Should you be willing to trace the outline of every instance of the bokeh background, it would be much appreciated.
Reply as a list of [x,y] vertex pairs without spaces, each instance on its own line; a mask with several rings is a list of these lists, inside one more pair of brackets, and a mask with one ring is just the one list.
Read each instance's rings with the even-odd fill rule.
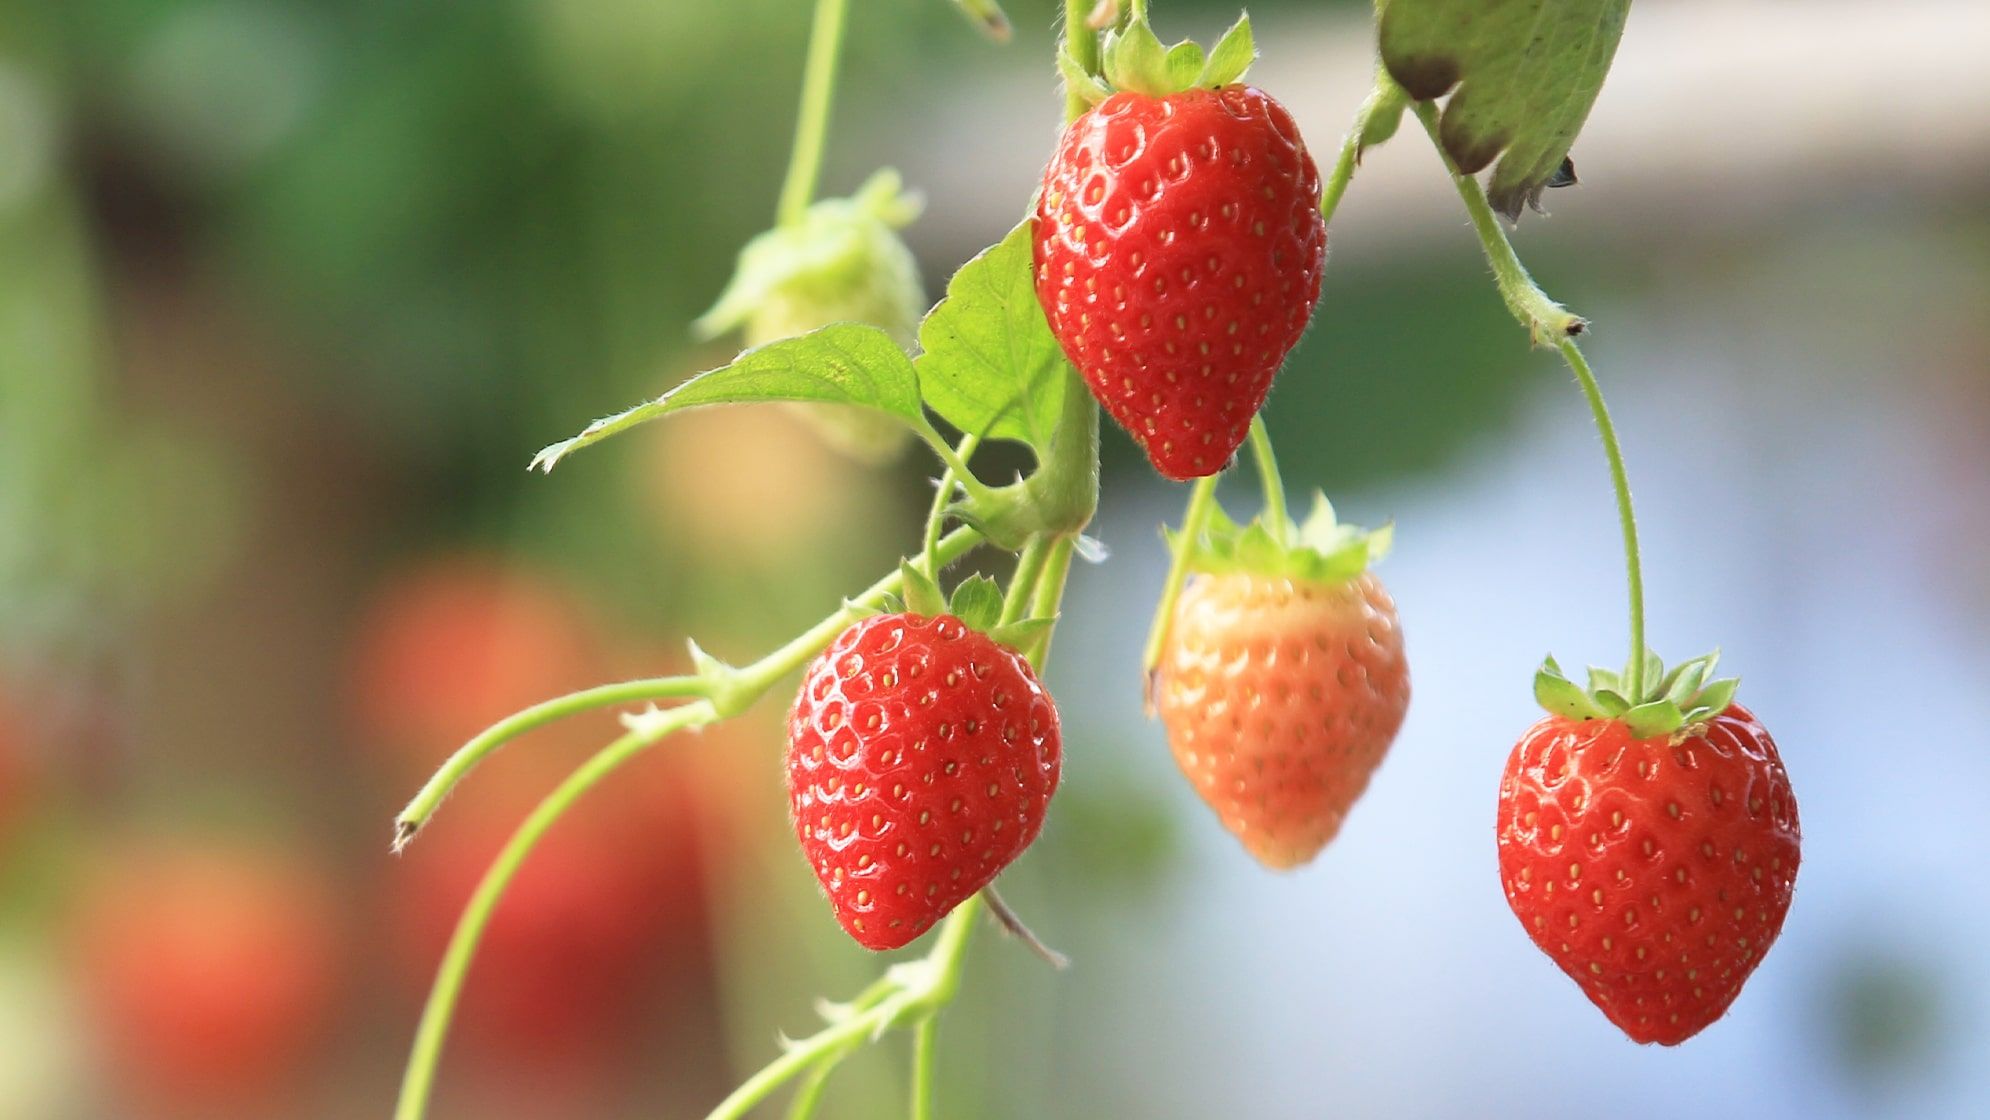
[[[387,855],[390,816],[456,742],[510,709],[584,684],[680,668],[686,636],[740,659],[783,639],[912,546],[930,464],[869,468],[836,457],[780,409],[715,410],[628,435],[542,478],[523,470],[532,450],[729,355],[687,332],[774,205],[808,18],[803,0],[535,0],[420,5],[379,0],[0,0],[0,1118],[384,1116],[441,941],[478,872],[532,800],[615,729],[605,715],[524,740],[479,772],[405,858]],[[1527,942],[1500,898],[1490,834],[1495,784],[1542,652],[1608,663],[1621,658],[1620,563],[1602,461],[1574,388],[1508,321],[1437,163],[1413,129],[1372,154],[1335,223],[1323,307],[1267,414],[1293,486],[1325,486],[1349,517],[1399,526],[1384,574],[1400,601],[1418,689],[1406,730],[1339,841],[1301,873],[1263,874],[1190,796],[1140,707],[1136,651],[1166,564],[1157,531],[1182,502],[1112,433],[1098,534],[1114,556],[1075,574],[1050,679],[1068,723],[1067,777],[1043,839],[1003,882],[1011,901],[1077,965],[1056,977],[1012,944],[986,937],[941,1037],[947,1117],[1536,1116],[1976,1117],[1990,1114],[1990,904],[1980,860],[1990,833],[1990,125],[1990,13],[1973,0],[1676,0],[1636,7],[1616,70],[1575,153],[1584,179],[1516,234],[1543,284],[1596,322],[1592,351],[1621,420],[1644,517],[1655,645],[1675,659],[1718,645],[1784,749],[1806,823],[1805,865],[1785,934],[1727,1020],[1673,1052],[1627,1044]],[[695,1116],[812,1022],[811,999],[854,993],[880,966],[835,931],[784,828],[777,696],[740,721],[662,746],[559,827],[528,867],[471,976],[435,1114],[489,1118]],[[841,192],[890,162],[929,198],[909,236],[930,286],[1017,219],[1058,124],[1049,0],[1010,0],[1016,42],[992,48],[939,0],[857,4],[825,186]],[[1259,0],[1260,81],[1288,102],[1317,149],[1330,151],[1369,80],[1366,4]],[[846,1063],[824,1114],[896,1115],[908,1057],[901,1038]],[[1163,36],[1212,36],[1232,4],[1161,0]]]

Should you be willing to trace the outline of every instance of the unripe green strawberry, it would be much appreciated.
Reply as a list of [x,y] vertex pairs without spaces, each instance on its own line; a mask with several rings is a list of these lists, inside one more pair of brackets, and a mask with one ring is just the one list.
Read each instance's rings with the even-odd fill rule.
[[1394,602],[1366,565],[1388,539],[1334,525],[1325,504],[1303,533],[1287,526],[1282,536],[1259,522],[1242,531],[1221,517],[1190,562],[1193,574],[1169,620],[1151,693],[1177,763],[1196,790],[1257,860],[1274,869],[1292,868],[1310,860],[1333,839],[1386,753],[1403,721],[1409,698],[1408,668]]
[[1628,1037],[1640,1043],[1679,1044],[1723,1015],[1782,930],[1800,860],[1800,832],[1796,803],[1776,745],[1752,713],[1731,702],[1733,680],[1700,684],[1712,668],[1712,657],[1686,663],[1667,677],[1654,662],[1644,680],[1656,682],[1660,698],[1639,703],[1623,694],[1623,677],[1598,670],[1587,693],[1575,687],[1549,662],[1537,680],[1537,693],[1552,713],[1524,734],[1508,759],[1500,787],[1497,826],[1500,873],[1506,898],[1530,937]]
[[[902,192],[896,172],[879,171],[850,198],[818,201],[795,224],[776,227],[756,237],[742,250],[734,277],[713,308],[697,321],[697,331],[708,337],[739,327],[748,348],[795,336],[838,322],[862,322],[883,328],[910,351],[926,306],[916,260],[896,231],[918,216],[920,201]],[[895,458],[910,437],[902,422],[872,410],[840,405],[795,404],[788,407],[807,417],[832,446],[863,461],[881,463]]]

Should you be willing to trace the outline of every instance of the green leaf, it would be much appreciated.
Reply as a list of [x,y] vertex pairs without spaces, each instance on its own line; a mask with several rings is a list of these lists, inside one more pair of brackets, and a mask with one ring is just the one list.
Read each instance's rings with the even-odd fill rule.
[[1432,100],[1457,87],[1444,109],[1440,134],[1444,148],[1465,172],[1475,173],[1500,158],[1487,193],[1493,205],[1513,220],[1527,204],[1537,207],[1540,193],[1556,179],[1605,79],[1622,35],[1631,0],[1388,0],[1380,21],[1380,50],[1386,70],[1416,100]]
[[1701,689],[1708,666],[1704,660],[1696,659],[1682,664],[1666,677],[1659,694],[1683,708],[1690,706]]
[[888,333],[878,327],[854,323],[841,323],[743,352],[727,365],[696,375],[655,400],[589,424],[579,435],[544,448],[532,459],[531,467],[549,471],[570,453],[642,423],[693,408],[725,404],[792,401],[846,405],[874,410],[900,419],[915,427],[925,423],[920,403],[918,378],[911,361]]
[[998,584],[988,576],[978,574],[958,583],[951,597],[948,611],[973,630],[988,631],[999,618],[1003,604],[1003,594]]
[[1230,84],[1241,79],[1255,59],[1256,53],[1250,20],[1247,14],[1241,16],[1223,35],[1211,50],[1197,85],[1214,88]]
[[939,588],[923,570],[910,561],[900,561],[901,591],[906,609],[915,614],[931,616],[947,612],[947,603]]
[[1621,692],[1623,688],[1621,676],[1616,671],[1596,666],[1589,666],[1587,673],[1588,687],[1592,692],[1599,691]]
[[1034,289],[1031,224],[1027,219],[998,243],[961,267],[949,282],[946,295],[921,324],[920,339],[924,351],[916,361],[918,386],[928,404],[959,431],[1024,442],[1041,454],[1049,445],[1062,411],[1064,377],[1076,377],[1050,330]]
[[1202,48],[1192,41],[1185,40],[1169,48],[1166,57],[1166,65],[1170,84],[1177,88],[1187,88],[1197,84],[1204,69],[1205,60]]

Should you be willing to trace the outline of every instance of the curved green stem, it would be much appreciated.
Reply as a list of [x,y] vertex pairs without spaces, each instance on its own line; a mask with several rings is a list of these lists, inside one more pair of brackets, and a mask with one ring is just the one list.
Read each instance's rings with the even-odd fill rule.
[[[1049,545],[1043,567],[1039,575],[1029,618],[1056,618],[1076,547],[1076,533],[1056,537]],[[1036,643],[1030,660],[1039,666],[1047,660],[1054,630],[1045,630]]]
[[1041,536],[1032,536],[1025,545],[1019,556],[1004,598],[1003,608],[998,619],[998,625],[1006,625],[1023,619],[1033,604],[1032,598],[1048,549],[1048,538]]
[[1550,345],[1583,332],[1588,323],[1547,296],[1538,286],[1518,258],[1476,177],[1463,173],[1443,147],[1439,129],[1439,112],[1431,101],[1413,102],[1412,108],[1425,129],[1449,173],[1469,215],[1495,277],[1498,291],[1514,316],[1527,328],[1535,345]]
[[[1099,36],[1088,27],[1089,15],[1095,0],[1064,0],[1063,47],[1086,73],[1097,74],[1100,68]],[[1066,121],[1075,120],[1091,107],[1080,90],[1066,89]]]
[[797,123],[790,160],[777,207],[777,223],[790,226],[802,219],[811,201],[819,179],[844,27],[846,22],[848,0],[817,0],[806,61]]
[[1504,301],[1537,345],[1552,340],[1580,384],[1606,453],[1615,497],[1625,557],[1629,604],[1631,651],[1623,680],[1632,705],[1644,702],[1646,679],[1644,596],[1640,547],[1628,476],[1619,440],[1595,375],[1574,339],[1588,324],[1544,294],[1523,266],[1476,178],[1461,172],[1442,146],[1437,109],[1430,102],[1415,102],[1413,108],[1445,164],[1469,214]]
[[582,690],[533,705],[502,720],[477,735],[451,755],[396,818],[393,848],[398,854],[419,831],[457,783],[489,755],[513,739],[573,714],[627,703],[702,696],[705,684],[696,676],[674,676],[612,683]]
[[[708,697],[677,707],[629,718],[629,731],[580,766],[534,809],[496,857],[459,919],[423,1011],[395,1113],[395,1120],[420,1120],[425,1114],[437,1064],[464,978],[494,908],[522,862],[548,828],[588,789],[644,748],[677,731],[723,719],[727,708],[749,702],[826,646],[866,608],[899,589],[903,577],[896,570],[873,584],[852,601],[787,643],[745,667],[727,670],[723,698]],[[964,527],[942,537],[933,552],[939,563],[948,563],[976,547],[983,539],[978,531]],[[713,681],[700,677],[701,687],[718,691]]]
[[671,733],[714,721],[718,716],[710,702],[701,700],[672,709],[643,727],[623,735],[580,766],[539,803],[510,838],[486,872],[466,906],[451,937],[420,1020],[395,1113],[395,1120],[419,1120],[424,1114],[453,1012],[478,944],[503,893],[542,835],[584,794],[626,761]]
[[1585,357],[1572,339],[1564,339],[1558,346],[1565,361],[1579,382],[1603,444],[1614,490],[1625,556],[1630,616],[1630,653],[1624,680],[1630,703],[1634,706],[1647,700],[1645,685],[1658,683],[1644,681],[1646,658],[1644,596],[1639,538],[1626,466],[1617,434],[1599,385]]
[[[938,581],[940,565],[935,554],[946,519],[946,511],[950,504],[959,475],[949,466],[943,473],[936,487],[936,493],[928,512],[922,549],[923,564],[928,578]],[[964,463],[971,458],[980,441],[979,437],[971,434],[963,437],[954,452]]]
[[1289,522],[1282,480],[1268,432],[1261,416],[1253,416],[1248,439],[1259,476],[1264,502],[1263,521],[1278,539],[1283,539]]
[[955,450],[929,421],[923,417],[911,425],[914,432],[928,445],[972,501],[990,501],[993,491],[976,477],[969,468],[963,455]]
[[827,1058],[811,1069],[798,1086],[790,1103],[786,1120],[809,1120],[816,1112],[830,1076],[834,1069],[835,1061]]
[[1143,657],[1143,678],[1151,675],[1159,662],[1176,603],[1188,577],[1190,559],[1214,508],[1218,474],[1197,479],[1191,490],[1184,516],[1179,541],[1151,625]]
[[911,1120],[933,1120],[935,1099],[937,1018],[927,1018],[914,1027],[910,1114]]

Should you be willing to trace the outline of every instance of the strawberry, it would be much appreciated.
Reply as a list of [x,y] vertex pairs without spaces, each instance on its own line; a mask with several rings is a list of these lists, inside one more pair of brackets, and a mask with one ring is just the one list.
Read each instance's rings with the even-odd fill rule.
[[1323,498],[1304,528],[1258,522],[1241,531],[1217,510],[1205,538],[1175,546],[1194,548],[1190,579],[1168,622],[1151,693],[1175,758],[1189,782],[1256,859],[1281,870],[1308,862],[1332,839],[1393,741],[1410,699],[1408,672],[1394,602],[1366,565],[1387,548],[1388,532],[1369,534],[1336,523]]
[[343,947],[336,890],[319,864],[279,848],[254,849],[189,837],[149,835],[121,845],[86,876],[69,938],[83,1004],[126,1115],[295,1116],[340,1004]]
[[1103,407],[1141,445],[1158,472],[1174,480],[1201,477],[1221,471],[1243,441],[1280,365],[1304,332],[1319,292],[1326,242],[1318,171],[1288,111],[1261,90],[1234,82],[1250,54],[1247,23],[1238,49],[1234,30],[1191,85],[1177,89],[1164,62],[1154,69],[1160,46],[1141,21],[1107,45],[1107,77],[1121,87],[1068,125],[1044,174],[1035,217],[1035,285],[1053,334]]
[[1645,679],[1658,681],[1660,698],[1642,703],[1624,693],[1621,675],[1595,669],[1587,693],[1563,678],[1551,659],[1537,678],[1537,694],[1551,713],[1524,734],[1507,761],[1499,796],[1497,830],[1500,872],[1508,902],[1531,938],[1634,1042],[1677,1045],[1722,1016],[1781,931],[1798,869],[1800,834],[1795,800],[1775,743],[1750,712],[1731,702],[1734,680],[1701,683],[1713,667],[1710,655],[1663,674],[1653,658]]
[[902,613],[869,616],[849,626],[807,669],[789,718],[786,772],[792,818],[803,851],[845,932],[870,950],[903,947],[992,880],[1038,836],[1061,770],[1061,741],[1057,711],[1023,656],[952,614]]

